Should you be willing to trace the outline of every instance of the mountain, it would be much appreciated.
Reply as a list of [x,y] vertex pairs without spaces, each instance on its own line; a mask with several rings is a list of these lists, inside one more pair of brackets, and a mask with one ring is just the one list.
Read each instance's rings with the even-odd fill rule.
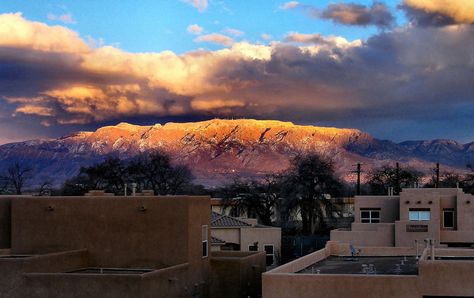
[[159,149],[169,154],[175,163],[188,165],[192,170],[199,183],[207,185],[218,185],[236,176],[247,177],[256,177],[275,172],[283,171],[289,167],[291,158],[299,154],[317,152],[335,159],[337,173],[348,178],[356,162],[363,162],[365,170],[394,161],[428,172],[433,167],[433,163],[438,161],[450,169],[463,168],[474,159],[474,143],[462,144],[447,140],[395,142],[376,139],[360,130],[296,125],[290,122],[245,119],[239,120],[214,120],[191,123],[168,123],[164,125],[141,126],[124,123],[100,128],[94,132],[78,132],[58,139],[36,140],[0,145],[0,174],[14,161],[32,165],[35,172],[35,182],[39,183],[47,178],[54,179],[57,184],[77,174],[81,166],[91,165],[111,156],[127,159],[150,150]]

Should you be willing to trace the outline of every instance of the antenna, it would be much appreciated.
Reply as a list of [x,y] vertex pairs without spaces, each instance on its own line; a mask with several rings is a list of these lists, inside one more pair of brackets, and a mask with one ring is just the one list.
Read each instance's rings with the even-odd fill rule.
[[396,178],[395,189],[395,193],[398,194],[400,193],[400,166],[399,162],[396,162]]

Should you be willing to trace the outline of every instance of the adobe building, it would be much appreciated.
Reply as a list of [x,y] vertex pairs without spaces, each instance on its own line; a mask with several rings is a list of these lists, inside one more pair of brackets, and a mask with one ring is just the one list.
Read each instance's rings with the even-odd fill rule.
[[424,239],[430,238],[435,240],[437,246],[462,247],[469,247],[474,245],[474,196],[463,192],[462,189],[452,188],[436,188],[432,189],[422,188],[413,188],[411,189],[403,189],[399,196],[359,196],[355,198],[355,219],[350,230],[340,229],[331,231],[331,240],[349,243],[355,246],[383,246],[412,247],[416,241],[419,245],[423,246]]
[[210,208],[209,197],[170,196],[160,197],[150,196],[116,197],[104,194],[80,197],[26,197],[0,196],[0,297],[223,297],[258,297],[260,293],[261,274],[265,269],[265,253],[218,252],[210,255]]
[[350,230],[339,229],[331,232],[331,239],[325,248],[286,264],[263,274],[263,297],[324,297],[328,298],[345,297],[409,297],[474,297],[474,250],[471,245],[474,241],[474,209],[472,205],[473,196],[464,193],[459,189],[404,189],[399,196],[355,197],[355,220]]
[[211,211],[211,237],[212,251],[240,251],[244,252],[259,251],[264,251],[266,254],[266,266],[275,266],[279,264],[281,248],[281,228],[263,225],[257,223],[257,219],[243,218],[237,218]]
[[357,256],[352,256],[350,244],[333,241],[329,241],[325,248],[264,273],[262,278],[263,298],[298,297],[302,298],[311,297],[338,298],[342,297],[361,298],[371,297],[396,298],[467,297],[474,297],[474,250],[457,248],[425,248],[419,251],[418,258],[416,251],[413,247],[357,247]]

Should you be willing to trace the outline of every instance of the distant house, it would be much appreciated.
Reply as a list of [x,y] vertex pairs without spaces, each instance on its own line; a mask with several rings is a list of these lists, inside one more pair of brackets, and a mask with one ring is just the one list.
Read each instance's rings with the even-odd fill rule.
[[211,251],[218,251],[232,250],[237,251],[265,251],[267,258],[267,266],[275,265],[279,263],[279,258],[281,250],[281,228],[258,224],[256,219],[242,218],[237,218],[211,211]]
[[360,246],[384,246],[413,247],[417,241],[419,246],[423,246],[425,239],[430,238],[435,240],[437,246],[443,246],[458,247],[462,246],[469,247],[474,246],[474,196],[464,193],[461,189],[451,188],[414,188],[410,189],[403,189],[399,196],[356,196],[355,201],[355,220],[350,229],[339,229],[331,231],[331,240],[349,243]]

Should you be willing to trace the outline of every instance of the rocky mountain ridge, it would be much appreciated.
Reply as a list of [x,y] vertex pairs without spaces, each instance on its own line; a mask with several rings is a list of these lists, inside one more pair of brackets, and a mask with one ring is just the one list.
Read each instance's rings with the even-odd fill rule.
[[190,123],[171,123],[142,126],[125,123],[100,128],[93,132],[79,132],[56,139],[36,140],[0,145],[0,172],[15,160],[34,166],[36,182],[53,177],[57,184],[78,173],[80,166],[87,166],[101,161],[110,155],[126,159],[131,158],[143,152],[159,149],[169,154],[174,162],[188,165],[192,170],[199,183],[210,185],[218,185],[237,176],[246,177],[260,176],[286,170],[290,165],[290,161],[295,155],[316,152],[335,159],[337,172],[348,179],[355,163],[362,162],[367,170],[385,163],[397,161],[427,172],[433,167],[433,163],[439,161],[448,167],[462,169],[474,159],[474,143],[462,144],[448,140],[393,142],[374,138],[368,134],[356,129],[349,129],[296,125],[290,122],[245,119],[235,120],[213,120]]

